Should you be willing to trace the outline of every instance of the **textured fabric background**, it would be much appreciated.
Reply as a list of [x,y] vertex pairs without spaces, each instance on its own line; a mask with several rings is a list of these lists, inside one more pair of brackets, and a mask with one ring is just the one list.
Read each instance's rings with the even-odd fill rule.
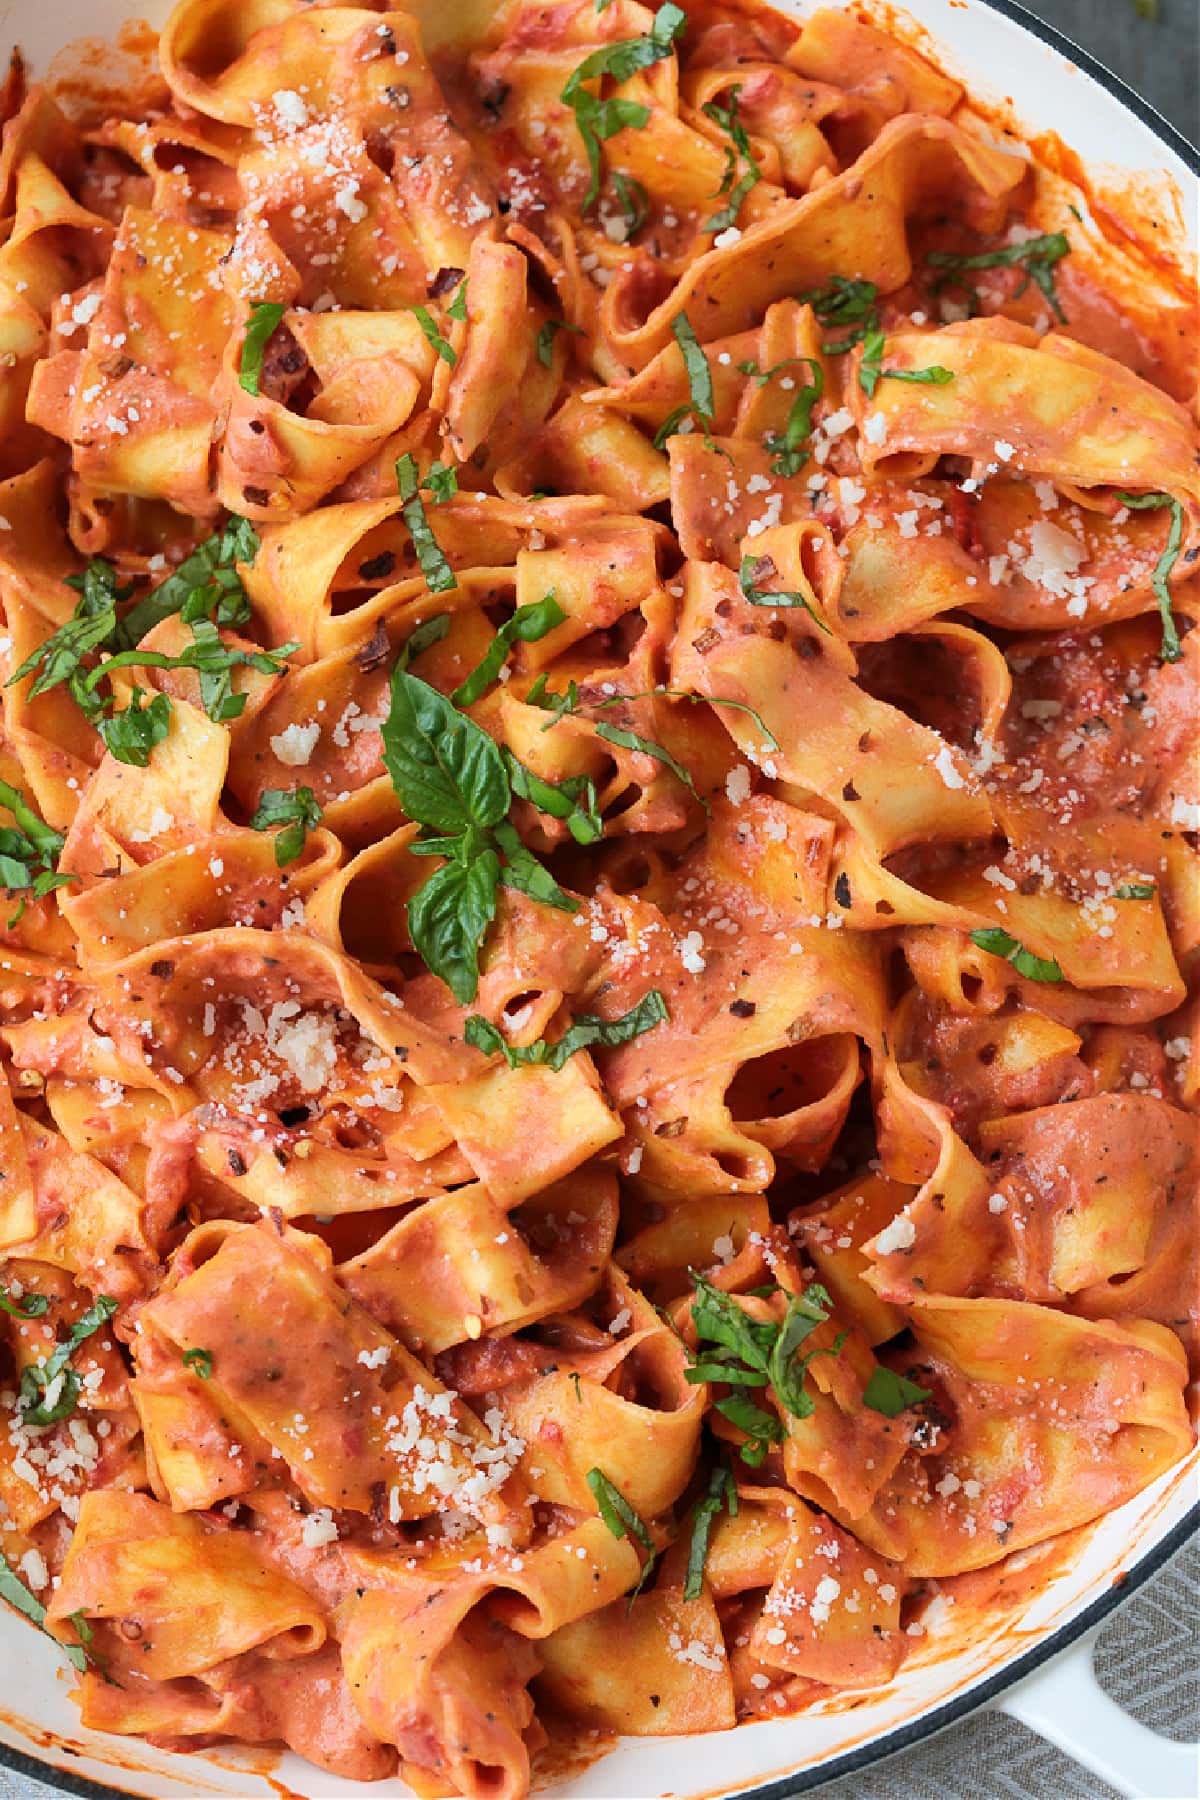
[[[1113,1791],[1016,1723],[989,1712],[971,1719],[933,1741],[818,1789],[820,1800],[1113,1800]],[[1104,1688],[1140,1721],[1183,1742],[1200,1737],[1200,1548],[1193,1543],[1107,1624],[1098,1642],[1097,1669]],[[1056,26],[1115,71],[1195,143],[1200,134],[1200,9],[1196,0],[1157,0],[1157,18],[1139,18],[1133,0],[1024,0],[1029,10]],[[0,1800],[49,1800],[55,1789],[0,1767]]]

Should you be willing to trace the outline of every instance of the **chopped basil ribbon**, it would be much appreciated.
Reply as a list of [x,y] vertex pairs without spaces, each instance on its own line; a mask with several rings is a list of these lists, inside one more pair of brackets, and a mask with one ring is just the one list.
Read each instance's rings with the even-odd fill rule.
[[139,649],[120,651],[86,675],[79,675],[72,681],[72,694],[91,722],[97,725],[108,703],[96,692],[99,684],[121,667],[152,667],[165,670],[192,669],[199,673],[200,699],[206,715],[215,722],[227,722],[240,716],[246,704],[246,694],[232,692],[232,670],[242,665],[275,676],[284,672],[287,657],[300,647],[295,640],[268,651],[247,652],[224,643],[214,622],[204,617],[192,622],[193,642],[177,656]]
[[1039,983],[1059,983],[1065,978],[1056,960],[1039,958],[1027,950],[1007,932],[999,928],[974,929],[970,934],[971,941],[984,951],[1009,961],[1021,976]]
[[[0,1598],[45,1632],[46,1609],[15,1572],[2,1551],[0,1551]],[[83,1673],[87,1665],[86,1650],[81,1646],[64,1645],[60,1643],[59,1647],[78,1670]]]
[[[705,232],[719,233],[735,225],[743,202],[751,190],[762,178],[762,172],[754,158],[749,138],[739,116],[739,98],[743,86],[739,83],[730,88],[728,108],[709,101],[702,108],[702,113],[730,137],[731,145],[725,149],[726,166],[717,197],[728,195],[727,204],[706,220],[702,228]],[[747,163],[747,172],[734,184],[739,155]]]
[[687,28],[687,15],[680,6],[668,2],[657,9],[649,35],[605,45],[588,55],[572,72],[559,98],[573,111],[587,157],[591,178],[581,209],[585,214],[600,196],[601,145],[625,127],[643,128],[651,113],[645,105],[620,98],[601,100],[582,84],[608,77],[619,84],[628,81],[634,74],[672,55],[676,41]]
[[511,616],[497,631],[490,646],[479,664],[450,697],[456,706],[465,708],[475,703],[500,675],[513,644],[536,642],[566,620],[567,615],[551,592],[538,601],[517,608]]
[[457,355],[450,343],[442,336],[434,319],[426,307],[419,305],[411,309],[424,336],[437,355],[452,368],[457,364]]
[[240,386],[253,397],[259,395],[266,345],[283,319],[286,308],[283,304],[262,302],[252,305],[241,349],[238,378]]
[[[409,530],[415,552],[427,586],[431,592],[449,591],[457,586],[457,580],[430,526],[420,492],[421,487],[429,484],[428,478],[422,480],[415,457],[407,452],[396,463],[398,489],[402,502],[402,515]],[[441,498],[440,482],[435,482],[433,490],[437,498]]]
[[1026,278],[1015,291],[1014,298],[1019,298],[1032,282],[1045,297],[1058,321],[1065,324],[1066,318],[1055,289],[1055,269],[1058,262],[1070,252],[1070,242],[1063,232],[1055,232],[1038,236],[994,250],[962,255],[941,251],[929,252],[925,261],[944,272],[935,284],[935,292],[949,285],[958,285],[974,292],[972,284],[956,279],[970,272],[1004,266],[1021,268]]
[[213,1372],[214,1359],[211,1351],[201,1348],[191,1348],[183,1352],[181,1360],[184,1366],[195,1373],[201,1380],[209,1380]]
[[591,777],[581,775],[566,778],[559,785],[544,781],[506,751],[505,759],[513,795],[527,801],[539,810],[565,823],[571,836],[582,846],[599,841],[603,835],[603,821],[599,813],[594,783]]
[[811,305],[819,324],[836,327],[855,326],[844,339],[821,344],[822,353],[839,355],[847,352],[871,330],[877,329],[876,305],[878,290],[875,284],[864,280],[850,279],[834,275],[825,288],[809,290],[797,296],[798,303]]
[[264,831],[278,828],[274,844],[274,853],[277,866],[281,868],[296,860],[303,852],[307,831],[319,826],[322,816],[322,809],[309,786],[301,786],[288,790],[267,789],[261,793],[257,807],[249,822],[251,829]]
[[[11,894],[29,890],[36,901],[77,877],[56,872],[56,864],[65,842],[64,836],[45,824],[20,790],[0,779],[0,804],[11,813],[15,822],[14,826],[0,826],[0,885]],[[19,921],[26,905],[23,898],[16,914],[8,922],[10,927]]]
[[889,1418],[897,1417],[902,1411],[929,1398],[932,1391],[923,1388],[884,1366],[876,1364],[863,1392],[864,1405]]
[[[27,1366],[22,1370],[19,1386],[18,1409],[25,1424],[43,1426],[55,1423],[71,1415],[75,1410],[82,1387],[80,1379],[69,1363],[75,1349],[105,1324],[118,1309],[117,1299],[101,1295],[73,1326],[67,1340],[56,1348],[48,1359]],[[48,1405],[43,1398],[51,1386],[61,1375],[62,1384],[55,1400]]]
[[18,1319],[33,1320],[45,1314],[49,1306],[49,1298],[43,1294],[37,1293],[30,1294],[22,1301],[13,1299],[7,1290],[0,1286],[0,1310]]
[[452,467],[435,460],[420,485],[430,493],[434,504],[441,504],[453,497],[459,490],[457,471]]
[[446,307],[447,317],[460,322],[467,322],[467,310],[468,277],[464,277],[453,298]]
[[812,429],[812,411],[824,393],[824,373],[819,361],[806,357],[796,357],[779,364],[759,377],[759,386],[782,368],[794,365],[805,365],[811,371],[813,379],[801,388],[792,403],[783,433],[769,434],[764,440],[764,447],[773,457],[771,472],[780,477],[792,477],[799,473],[807,459],[807,452],[802,448]]
[[510,1069],[525,1066],[545,1066],[558,1073],[573,1055],[592,1046],[612,1048],[625,1044],[669,1019],[668,1007],[660,991],[652,988],[633,1008],[616,1020],[606,1021],[591,1015],[577,1015],[560,1039],[551,1045],[544,1037],[527,1046],[512,1046],[494,1024],[479,1014],[468,1016],[463,1034],[467,1042],[486,1055],[501,1053]]
[[681,353],[687,377],[690,397],[690,409],[706,430],[711,430],[715,414],[715,399],[711,371],[707,358],[685,313],[681,312],[672,321],[671,329]]
[[1131,882],[1118,885],[1115,890],[1115,898],[1122,900],[1136,900],[1153,898],[1156,892],[1156,887],[1153,883]]
[[563,911],[578,911],[578,902],[565,894],[507,821],[513,797],[503,752],[487,733],[439,691],[407,671],[408,652],[420,632],[430,633],[436,622],[431,620],[414,634],[392,671],[390,712],[382,728],[383,759],[405,815],[422,828],[422,836],[409,847],[414,855],[447,858],[408,902],[408,925],[414,948],[433,973],[446,982],[461,1005],[473,1000],[478,988],[480,946],[495,916],[499,886],[503,883]]
[[1170,507],[1171,520],[1166,544],[1152,575],[1152,583],[1162,622],[1160,661],[1170,664],[1179,661],[1182,655],[1181,641],[1173,617],[1171,597],[1168,582],[1181,550],[1183,529],[1183,507],[1175,497],[1160,493],[1137,495],[1118,493],[1118,498],[1132,510],[1155,510]]
[[945,385],[954,380],[953,372],[938,364],[919,369],[882,369],[882,361],[886,340],[883,331],[872,330],[865,333],[859,371],[859,384],[869,398],[873,398],[879,381],[886,378],[923,384]]
[[450,614],[439,614],[417,626],[410,634],[401,649],[395,667],[406,670],[414,660],[447,636],[451,623]]
[[736,1485],[730,1471],[722,1465],[711,1469],[707,1493],[695,1507],[683,1596],[685,1600],[695,1600],[702,1596],[711,1527],[722,1506],[726,1507],[732,1517],[737,1515],[738,1501]]
[[[848,1333],[842,1331],[828,1349],[811,1351],[797,1359],[798,1347],[817,1327],[829,1320],[830,1296],[820,1284],[810,1284],[802,1294],[790,1296],[783,1322],[752,1320],[735,1299],[693,1272],[692,1278],[696,1296],[691,1311],[699,1346],[684,1378],[690,1383],[713,1382],[744,1389],[772,1388],[780,1405],[795,1417],[806,1418],[812,1413],[815,1404],[803,1385],[814,1356],[839,1354]],[[738,1452],[751,1467],[760,1467],[771,1444],[782,1442],[785,1433],[777,1417],[739,1393],[715,1402],[716,1410],[748,1436]]]
[[565,321],[551,318],[546,320],[540,329],[535,340],[536,353],[539,363],[548,368],[553,367],[553,355],[555,339],[560,332],[566,331],[576,335],[583,335],[580,327]]
[[649,215],[649,197],[642,183],[614,169],[611,173],[611,181],[623,213],[625,226],[625,242],[629,241],[644,224]]
[[158,622],[177,613],[192,623],[190,615],[213,617],[218,625],[237,626],[247,623],[252,613],[236,564],[253,565],[261,539],[250,521],[233,514],[223,528],[198,545],[170,576],[124,614],[115,633],[111,648],[133,648]]
[[742,559],[739,575],[739,584],[744,597],[750,605],[786,608],[801,607],[807,612],[819,629],[832,636],[830,628],[821,618],[807,597],[798,591],[773,591],[757,586],[758,582],[770,579],[779,572],[769,555],[755,559],[747,556]]
[[639,1578],[631,1593],[631,1601],[641,1592],[655,1565],[657,1555],[653,1539],[648,1528],[620,1491],[597,1466],[587,1472],[586,1479],[594,1497],[601,1517],[612,1535],[617,1539],[632,1538],[645,1553]]

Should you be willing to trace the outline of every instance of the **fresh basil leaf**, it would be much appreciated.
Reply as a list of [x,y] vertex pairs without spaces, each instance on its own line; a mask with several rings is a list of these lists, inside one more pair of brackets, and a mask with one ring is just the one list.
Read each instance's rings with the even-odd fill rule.
[[402,515],[409,530],[416,555],[427,585],[431,592],[449,591],[457,586],[457,580],[429,524],[420,495],[421,482],[416,462],[411,453],[407,453],[396,462],[398,488],[402,502]]
[[64,846],[65,840],[63,835],[46,824],[39,816],[21,791],[0,779],[0,804],[12,814],[19,831],[28,843],[32,854],[46,863],[55,863]]
[[210,1380],[213,1373],[214,1359],[211,1351],[201,1348],[191,1348],[184,1351],[181,1358],[183,1365],[203,1380]]
[[[76,1373],[69,1365],[74,1351],[113,1316],[118,1306],[117,1299],[100,1295],[72,1328],[67,1340],[58,1346],[48,1359],[27,1366],[21,1371],[18,1405],[24,1424],[43,1426],[58,1422],[74,1412],[82,1385]],[[46,1405],[42,1398],[59,1375],[64,1377],[58,1397],[52,1405]]]
[[1026,277],[1013,296],[1019,298],[1032,281],[1047,300],[1056,318],[1062,323],[1066,323],[1066,316],[1058,299],[1055,284],[1056,265],[1070,252],[1071,244],[1064,233],[1056,232],[1039,236],[993,250],[967,255],[936,251],[927,253],[926,262],[944,272],[935,285],[935,292],[948,285],[972,286],[958,279],[969,272],[1004,266],[1023,268]]
[[83,658],[99,648],[108,646],[117,628],[116,604],[132,590],[118,587],[115,569],[100,559],[92,559],[82,577],[68,577],[67,586],[82,587],[82,595],[71,618],[33,651],[8,680],[6,685],[12,686],[38,670],[29,694],[31,699],[50,691],[76,674]]
[[728,1350],[743,1363],[766,1374],[771,1350],[777,1331],[774,1321],[758,1321],[751,1318],[733,1297],[693,1272],[692,1279],[695,1295],[690,1311],[699,1341],[718,1344]]
[[1154,883],[1132,882],[1119,884],[1115,890],[1115,898],[1122,900],[1137,900],[1153,898],[1157,890]]
[[771,558],[764,556],[759,558],[743,557],[739,573],[739,584],[743,595],[750,605],[789,608],[800,607],[806,611],[820,630],[831,636],[830,627],[823,621],[807,597],[798,591],[775,591],[762,588],[757,583],[773,578],[779,571]]
[[810,1417],[815,1403],[803,1384],[812,1359],[818,1355],[838,1356],[848,1335],[841,1331],[830,1348],[814,1350],[797,1359],[797,1347],[818,1326],[829,1319],[829,1296],[823,1288],[813,1284],[801,1295],[792,1295],[771,1355],[769,1372],[772,1387],[779,1402],[787,1412],[798,1418]]
[[864,333],[862,355],[859,367],[858,376],[860,386],[869,398],[873,398],[881,372],[882,358],[885,346],[885,335],[881,330],[873,329]]
[[506,752],[506,764],[513,794],[553,817],[564,821],[576,842],[583,846],[599,841],[603,835],[603,821],[598,811],[594,783],[589,776],[568,777],[558,786],[542,780]]
[[522,1066],[545,1066],[558,1073],[578,1051],[596,1046],[613,1048],[628,1042],[670,1018],[666,1003],[659,989],[652,989],[632,1008],[617,1020],[605,1021],[590,1015],[578,1015],[556,1043],[542,1038],[527,1046],[512,1046],[491,1022],[479,1015],[471,1015],[466,1022],[464,1034],[467,1042],[487,1054],[501,1054],[510,1068]]
[[446,502],[458,492],[457,470],[436,460],[431,466],[421,485],[431,494],[434,505]]
[[576,335],[583,335],[580,327],[565,321],[551,318],[546,320],[537,334],[535,344],[538,361],[546,368],[552,368],[553,362],[554,342],[559,332],[566,331]]
[[1064,979],[1061,968],[1055,960],[1038,958],[1027,950],[1007,932],[999,928],[982,928],[970,932],[971,941],[986,952],[1007,959],[1020,975],[1037,983],[1059,983]]
[[277,866],[284,867],[298,858],[303,852],[307,831],[318,827],[322,818],[322,810],[310,786],[299,786],[289,790],[264,789],[249,824],[256,831],[277,830],[274,851]]
[[511,792],[500,749],[486,732],[435,689],[397,665],[392,674],[390,715],[382,728],[383,758],[406,817],[430,830],[444,834],[459,834],[472,826],[484,829],[495,825],[508,814]]
[[527,643],[538,641],[567,619],[567,614],[550,592],[539,601],[518,607],[511,616],[498,630],[482,660],[451,697],[455,705],[466,708],[475,703],[500,675],[513,645],[518,642]]
[[[702,107],[703,114],[730,136],[731,146],[726,149],[726,166],[717,197],[728,195],[727,205],[705,221],[702,231],[718,233],[735,225],[743,202],[751,190],[762,178],[762,171],[754,158],[749,138],[739,116],[739,98],[743,90],[740,83],[731,87],[728,107],[723,107],[712,101]],[[739,155],[746,163],[748,168],[739,181],[734,182]]]
[[897,1417],[903,1410],[931,1397],[931,1391],[923,1388],[882,1365],[876,1365],[866,1385],[863,1395],[864,1405],[889,1418]]
[[723,1466],[717,1466],[710,1471],[708,1490],[694,1510],[683,1598],[688,1601],[699,1599],[703,1592],[709,1542],[712,1525],[732,1490],[736,1504],[736,1488],[729,1470]]
[[822,353],[829,355],[843,355],[878,327],[876,304],[879,289],[869,281],[833,276],[825,288],[809,290],[797,297],[799,304],[810,304],[819,323],[836,327],[855,326],[842,339],[821,343]]
[[932,385],[946,385],[954,380],[954,372],[940,365],[932,365],[915,369],[882,369],[880,378]]
[[641,1591],[655,1566],[657,1554],[652,1536],[647,1526],[620,1491],[597,1466],[587,1472],[587,1482],[596,1500],[599,1513],[610,1532],[616,1539],[632,1538],[645,1554],[638,1581],[632,1591],[631,1600]]
[[[45,1631],[45,1608],[29,1588],[23,1583],[1,1550],[0,1553],[0,1599],[6,1602],[40,1629]],[[68,1658],[81,1673],[85,1669],[87,1660],[83,1647],[58,1644]]]
[[478,991],[480,946],[495,916],[500,875],[498,858],[492,848],[484,848],[466,860],[449,860],[431,876],[408,902],[407,915],[412,944],[430,971],[444,981],[459,1004],[469,1004]]
[[784,1429],[776,1415],[760,1407],[742,1395],[730,1395],[715,1402],[715,1410],[746,1434],[750,1442],[739,1447],[739,1453],[750,1466],[760,1466],[770,1446],[783,1441],[785,1434]]
[[19,1300],[13,1299],[7,1290],[0,1284],[0,1310],[17,1319],[32,1320],[44,1315],[49,1308],[49,1298],[43,1294],[32,1293]]
[[1173,616],[1171,596],[1168,581],[1181,551],[1183,528],[1183,507],[1177,499],[1162,493],[1135,495],[1119,492],[1117,498],[1132,510],[1155,510],[1165,507],[1171,508],[1171,521],[1166,542],[1152,575],[1152,585],[1158,605],[1162,624],[1162,637],[1160,649],[1160,662],[1171,663],[1179,661],[1182,655],[1181,641]]
[[456,366],[457,354],[446,338],[442,336],[435,321],[427,308],[419,304],[411,309],[426,340],[440,358],[452,368]]
[[447,306],[446,311],[449,318],[462,322],[467,322],[467,307],[468,277],[464,277],[453,298]]
[[159,692],[147,700],[141,688],[134,686],[128,707],[96,721],[96,727],[107,750],[119,761],[128,765],[144,768],[148,767],[152,749],[166,738],[170,728],[171,706],[167,695]]

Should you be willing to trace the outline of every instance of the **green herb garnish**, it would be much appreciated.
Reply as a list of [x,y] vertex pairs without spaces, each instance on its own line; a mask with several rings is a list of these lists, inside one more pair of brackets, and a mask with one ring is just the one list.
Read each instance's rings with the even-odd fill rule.
[[1156,510],[1168,507],[1172,510],[1167,540],[1152,575],[1152,585],[1158,605],[1162,624],[1160,662],[1171,663],[1179,661],[1183,653],[1178,631],[1173,618],[1171,597],[1168,582],[1181,550],[1183,529],[1183,507],[1175,497],[1160,493],[1137,495],[1118,493],[1117,497],[1132,510]]
[[500,675],[513,644],[537,642],[566,620],[567,615],[551,592],[538,601],[517,608],[511,616],[497,631],[489,648],[477,666],[451,696],[454,705],[465,708],[475,703]]
[[18,1319],[33,1320],[44,1315],[48,1309],[50,1303],[47,1296],[37,1293],[29,1294],[23,1301],[13,1299],[6,1289],[0,1286],[0,1310]]
[[[725,149],[726,164],[722,181],[715,197],[728,196],[726,205],[707,219],[702,228],[706,232],[719,233],[735,225],[742,205],[750,191],[762,178],[762,173],[754,158],[749,138],[739,116],[739,98],[743,86],[737,83],[729,91],[729,106],[723,107],[714,102],[707,102],[702,108],[704,115],[730,136],[731,144]],[[735,182],[739,156],[747,165],[746,172]]]
[[439,330],[438,326],[428,309],[421,304],[411,309],[424,336],[439,358],[453,368],[457,362],[456,352]]
[[929,1398],[932,1391],[923,1388],[882,1365],[876,1365],[866,1385],[863,1395],[864,1405],[889,1418],[897,1417],[902,1411]]
[[208,1380],[212,1377],[214,1361],[212,1352],[202,1348],[191,1348],[184,1351],[181,1359],[184,1366],[195,1373],[201,1380]]
[[266,344],[282,321],[286,308],[282,303],[264,303],[253,304],[247,323],[240,355],[238,379],[241,387],[252,396],[259,396]]
[[722,1506],[726,1506],[731,1516],[736,1516],[738,1502],[736,1485],[730,1471],[721,1464],[710,1471],[708,1490],[694,1510],[692,1530],[683,1596],[686,1601],[700,1598],[703,1590],[711,1528]]
[[629,80],[634,74],[672,55],[675,43],[687,28],[687,15],[680,6],[668,2],[657,9],[649,35],[605,45],[592,53],[572,72],[559,98],[573,111],[587,157],[591,179],[581,210],[586,213],[598,198],[600,190],[601,145],[625,127],[643,128],[650,118],[648,106],[621,98],[601,99],[583,84],[608,78],[620,84]]
[[[82,1387],[81,1380],[69,1363],[74,1351],[109,1320],[117,1312],[118,1300],[101,1295],[72,1327],[67,1340],[56,1348],[49,1358],[27,1366],[21,1372],[17,1405],[24,1423],[36,1426],[50,1425],[70,1416],[75,1410]],[[47,1403],[44,1397],[51,1386],[61,1375],[62,1383],[53,1402]]]
[[970,940],[984,951],[1009,961],[1019,974],[1028,979],[1042,983],[1059,983],[1065,978],[1056,960],[1039,958],[1027,950],[1007,932],[999,928],[982,928],[970,932]]
[[778,571],[772,559],[765,556],[759,558],[743,557],[739,573],[739,584],[743,595],[750,605],[787,608],[800,607],[806,611],[820,630],[831,636],[830,627],[822,620],[807,597],[798,591],[774,591],[759,587],[758,583],[772,578]]
[[566,321],[551,318],[546,320],[537,334],[535,344],[538,361],[546,368],[553,367],[553,353],[555,340],[559,332],[566,331],[576,335],[583,335],[581,328]]
[[953,372],[938,364],[919,369],[883,369],[881,365],[886,340],[883,331],[871,330],[866,333],[863,340],[863,351],[859,369],[859,385],[873,399],[879,380],[886,378],[921,384],[945,385],[954,380]]
[[[430,486],[429,478],[422,479],[415,459],[411,453],[407,453],[396,462],[397,483],[402,503],[402,515],[409,530],[415,553],[430,592],[449,591],[457,586],[457,580],[429,524],[420,490],[424,486]],[[436,501],[442,498],[440,481],[435,480],[431,487]]]
[[1057,296],[1055,285],[1056,264],[1070,252],[1071,244],[1064,233],[1056,232],[1035,237],[994,250],[962,255],[941,251],[929,252],[926,259],[930,265],[943,271],[935,285],[935,292],[949,285],[959,285],[974,292],[972,285],[959,279],[966,273],[997,267],[1020,267],[1024,272],[1024,279],[1013,295],[1018,299],[1032,282],[1045,297],[1057,319],[1065,324],[1066,317]]
[[607,1021],[591,1015],[578,1015],[560,1039],[552,1044],[543,1038],[527,1046],[512,1046],[494,1024],[480,1015],[470,1015],[465,1024],[464,1035],[467,1042],[486,1055],[501,1053],[509,1068],[543,1065],[558,1073],[578,1051],[596,1046],[611,1048],[625,1044],[670,1018],[666,1003],[659,989],[652,989],[632,1008],[617,1020]]
[[653,1539],[648,1528],[620,1491],[597,1466],[588,1471],[586,1479],[596,1501],[600,1515],[612,1535],[617,1539],[632,1538],[645,1554],[638,1580],[631,1594],[631,1601],[641,1592],[656,1563],[656,1552]]
[[321,823],[322,809],[309,786],[300,786],[289,790],[266,789],[262,792],[257,806],[249,821],[250,827],[257,831],[276,830],[274,853],[277,866],[283,868],[302,855],[308,830],[316,828]]
[[[16,825],[0,827],[0,883],[10,894],[29,890],[36,901],[77,877],[57,873],[56,864],[65,842],[64,836],[45,824],[20,790],[0,779],[0,804],[12,814]],[[19,921],[26,905],[23,899],[17,913],[8,922],[10,927]]]
[[[685,1377],[689,1383],[715,1382],[743,1389],[771,1387],[779,1404],[796,1418],[809,1417],[815,1404],[803,1385],[809,1367],[815,1355],[838,1355],[848,1334],[841,1332],[830,1349],[810,1351],[797,1359],[799,1344],[830,1317],[828,1292],[818,1284],[810,1284],[803,1294],[790,1296],[783,1321],[752,1319],[733,1298],[693,1271],[692,1278],[696,1296],[691,1310],[699,1345]],[[742,1459],[755,1468],[762,1463],[771,1445],[783,1441],[784,1431],[779,1419],[741,1393],[716,1401],[716,1409],[751,1440],[740,1448]]]

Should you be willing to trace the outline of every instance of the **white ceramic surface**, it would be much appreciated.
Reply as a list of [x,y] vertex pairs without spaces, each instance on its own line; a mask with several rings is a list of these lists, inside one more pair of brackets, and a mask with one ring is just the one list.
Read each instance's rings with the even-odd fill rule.
[[[1043,1659],[1108,1608],[1120,1576],[1136,1579],[1182,1531],[1200,1493],[1200,1459],[1194,1457],[1098,1524],[1069,1566],[1062,1568],[1017,1614],[994,1620],[964,1645],[951,1610],[890,1687],[843,1712],[805,1714],[699,1738],[626,1740],[610,1755],[555,1784],[555,1800],[710,1800],[779,1785],[779,1799],[889,1749],[898,1748],[1010,1687],[999,1703],[1125,1793],[1155,1800],[1197,1792],[1195,1753],[1168,1745],[1121,1714],[1094,1684],[1087,1639],[1053,1663]],[[350,1785],[288,1755],[279,1760],[234,1749],[186,1757],[83,1731],[67,1695],[69,1675],[57,1650],[6,1609],[0,1607],[0,1744],[50,1764],[68,1785],[82,1778],[156,1800],[201,1800],[202,1795],[271,1800],[282,1792],[312,1800],[407,1793],[399,1784]],[[1176,149],[1061,50],[981,0],[908,0],[906,11],[930,34],[945,68],[965,79],[974,96],[1011,106],[1017,124],[1033,134],[1053,128],[1092,171],[1164,176],[1176,184],[1191,243],[1200,247],[1200,182]],[[0,53],[17,41],[36,73],[63,44],[83,34],[112,37],[130,12],[159,25],[170,10],[167,0],[0,0]],[[772,0],[779,9],[803,16],[816,0]]]

